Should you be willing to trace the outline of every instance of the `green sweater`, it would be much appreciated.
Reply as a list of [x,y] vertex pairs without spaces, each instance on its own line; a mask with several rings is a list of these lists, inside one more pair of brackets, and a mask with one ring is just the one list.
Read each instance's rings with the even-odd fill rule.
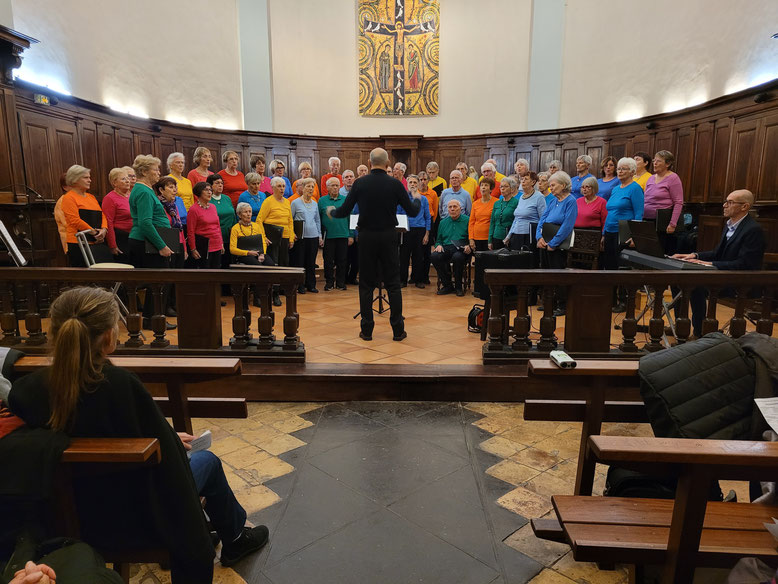
[[491,244],[492,239],[497,239],[504,240],[511,227],[514,220],[514,213],[517,207],[518,201],[518,196],[513,196],[509,201],[501,200],[496,201],[493,207],[490,224],[488,240]]
[[349,217],[329,219],[325,210],[331,206],[337,208],[343,205],[346,199],[344,195],[339,194],[337,199],[332,199],[329,194],[321,195],[318,203],[321,220],[321,227],[322,233],[327,239],[346,238],[351,236],[349,229]]
[[216,207],[221,229],[222,237],[224,243],[227,247],[229,245],[231,228],[236,224],[236,215],[235,210],[229,196],[222,194],[218,202],[213,196],[210,201]]
[[170,221],[162,204],[151,188],[137,181],[130,194],[129,201],[130,212],[133,224],[128,238],[142,241],[147,240],[158,250],[165,248],[165,243],[154,227],[170,227]]
[[456,221],[449,216],[445,218],[440,222],[437,236],[436,245],[448,245],[455,241],[459,240],[468,241],[468,232],[469,216],[462,213]]

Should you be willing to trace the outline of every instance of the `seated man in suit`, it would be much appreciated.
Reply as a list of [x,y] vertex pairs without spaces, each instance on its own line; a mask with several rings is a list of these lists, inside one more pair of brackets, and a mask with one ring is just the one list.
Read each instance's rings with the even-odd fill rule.
[[[463,283],[463,270],[471,255],[472,251],[469,245],[468,234],[469,217],[462,213],[460,200],[450,199],[447,204],[448,216],[441,221],[438,230],[436,245],[431,255],[431,262],[435,267],[439,279],[442,283],[442,287],[436,294],[443,295],[456,291],[457,296],[464,296]],[[453,262],[454,270],[454,288],[451,283],[451,273],[449,262]]]
[[[718,246],[713,250],[687,254],[674,254],[673,258],[696,262],[705,265],[711,265],[720,270],[757,270],[761,269],[765,248],[765,239],[762,229],[749,212],[754,202],[754,194],[747,190],[742,189],[731,192],[723,204],[723,214],[727,219],[727,223]],[[690,300],[692,313],[693,334],[699,338],[702,333],[702,322],[706,312],[707,289],[695,288],[692,292]],[[734,292],[725,289],[721,291],[721,296],[731,296]]]

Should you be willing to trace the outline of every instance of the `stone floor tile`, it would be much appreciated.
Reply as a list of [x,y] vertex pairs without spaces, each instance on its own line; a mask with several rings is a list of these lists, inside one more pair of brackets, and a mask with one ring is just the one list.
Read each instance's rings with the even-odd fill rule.
[[558,464],[562,459],[542,450],[533,447],[529,447],[510,456],[511,460],[541,471],[547,470]]
[[593,584],[626,584],[628,581],[628,572],[626,568],[619,566],[613,571],[605,570],[599,570],[596,564],[592,563],[575,561],[571,552],[569,552],[553,565],[553,570],[557,571],[575,582],[585,582]]
[[540,441],[547,438],[551,435],[543,433],[529,426],[528,424],[524,423],[500,435],[504,438],[508,440],[529,446],[531,446]]
[[477,446],[482,450],[503,458],[508,458],[527,448],[527,446],[507,439],[501,436],[495,436],[481,443]]
[[548,437],[534,444],[535,448],[546,452],[552,455],[565,459],[574,457],[578,455],[580,448],[580,435],[576,432],[571,430],[566,432]]
[[513,412],[501,412],[496,415],[484,417],[472,424],[492,434],[499,435],[505,433],[514,428],[522,424],[523,420],[521,416]]
[[283,410],[276,409],[262,412],[261,412],[256,415],[252,416],[251,420],[257,420],[266,425],[270,425],[274,422],[278,422],[290,418],[294,417],[294,414]]
[[277,494],[263,485],[247,486],[234,492],[237,499],[246,511],[249,517],[277,503],[281,500]]
[[239,469],[257,464],[271,457],[271,455],[258,447],[251,445],[234,451],[222,456],[222,461],[235,469]]
[[532,479],[538,475],[540,471],[507,459],[485,470],[488,474],[515,486],[521,485]]
[[222,457],[227,454],[246,447],[250,444],[236,436],[230,436],[220,440],[213,441],[209,450],[217,456]]
[[577,464],[578,458],[577,457],[562,461],[558,464],[548,469],[546,473],[561,480],[574,483],[577,473]]
[[243,419],[226,419],[218,425],[231,434],[236,435],[255,429],[257,427],[258,423],[255,418],[247,418]]
[[268,424],[272,427],[287,434],[312,426],[313,423],[294,414],[293,416],[282,420],[272,421]]
[[[561,557],[570,551],[570,546],[562,543],[554,542],[536,537],[532,530],[532,526],[528,523],[505,539],[504,543],[509,546],[534,559],[547,567],[552,565]],[[550,514],[545,517],[550,519]]]
[[530,584],[574,584],[574,581],[550,569],[545,569],[528,583]]
[[290,403],[282,405],[279,409],[298,416],[320,409],[327,404],[323,403],[310,402],[308,403]]
[[277,456],[289,451],[306,445],[305,442],[293,436],[286,434],[280,434],[268,440],[264,440],[257,443],[262,449],[273,455]]
[[529,519],[541,517],[550,511],[552,507],[549,497],[544,497],[532,491],[522,487],[518,487],[504,495],[497,500],[498,505],[515,513]]
[[249,417],[262,413],[269,411],[273,411],[279,409],[279,407],[283,405],[283,402],[248,402],[247,404]]
[[239,437],[251,444],[258,446],[283,434],[284,433],[268,425],[258,422],[254,429],[239,434]]
[[574,492],[575,480],[564,479],[553,475],[546,471],[533,478],[533,479],[526,483],[526,488],[535,492],[542,496],[550,498],[553,495],[572,495]]
[[294,471],[294,467],[275,456],[270,457],[242,467],[234,472],[248,483],[252,485],[257,485],[262,484],[272,479],[283,476]]

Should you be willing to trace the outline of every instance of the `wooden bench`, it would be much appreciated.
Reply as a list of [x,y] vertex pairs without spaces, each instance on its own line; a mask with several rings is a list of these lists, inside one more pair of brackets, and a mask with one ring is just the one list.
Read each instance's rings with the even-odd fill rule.
[[[606,436],[590,436],[589,443],[593,460],[613,464],[647,473],[679,476],[675,501],[666,500],[554,495],[552,500],[565,540],[571,546],[575,560],[609,564],[624,563],[635,564],[638,569],[645,564],[663,564],[662,583],[692,583],[695,566],[729,567],[742,557],[757,557],[771,565],[778,565],[778,543],[762,524],[778,516],[778,507],[745,503],[708,502],[709,484],[716,479],[774,481],[778,476],[778,443]],[[555,530],[543,531],[547,524],[541,524],[535,534],[542,537],[550,533],[555,540]]]
[[[168,397],[154,398],[162,410],[163,414],[172,418],[174,428],[178,431],[192,433],[191,417],[230,418],[247,418],[248,412],[245,398],[189,398],[186,389],[187,384],[209,381],[240,375],[242,367],[240,359],[234,358],[170,357],[127,357],[117,356],[110,359],[113,364],[136,373],[143,382],[164,384],[167,390]],[[51,361],[49,356],[24,356],[15,363],[14,370],[18,373],[28,373],[49,365]]]
[[[70,445],[64,452],[56,475],[54,492],[56,515],[56,523],[59,533],[72,538],[79,538],[80,531],[73,487],[73,477],[77,475],[131,470],[145,466],[159,464],[161,460],[160,444],[156,438],[72,438]],[[113,564],[114,570],[118,572],[125,582],[129,582],[129,563],[154,563],[167,562],[169,558],[167,551],[159,548],[122,550],[104,550],[96,547],[106,561]]]

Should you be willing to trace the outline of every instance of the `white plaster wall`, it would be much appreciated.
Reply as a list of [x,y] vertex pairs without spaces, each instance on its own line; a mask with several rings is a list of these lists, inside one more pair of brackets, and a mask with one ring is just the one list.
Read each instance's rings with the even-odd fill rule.
[[376,136],[384,134],[419,134],[437,136],[518,130],[526,127],[531,11],[531,0],[441,0],[440,73],[439,112],[438,116],[395,119],[361,117],[358,112],[358,88],[356,0],[269,0],[270,6],[274,109],[274,132],[346,136]]
[[560,127],[566,127],[615,121],[681,109],[778,77],[778,41],[770,38],[778,29],[778,1],[774,0],[578,0],[567,0]]
[[57,82],[75,96],[120,109],[178,122],[237,129],[243,125],[237,10],[235,0],[219,0],[218,18],[214,13],[214,3],[208,0],[167,1],[141,0],[13,0],[14,25],[16,29],[42,41],[25,52],[22,73],[32,78]]

